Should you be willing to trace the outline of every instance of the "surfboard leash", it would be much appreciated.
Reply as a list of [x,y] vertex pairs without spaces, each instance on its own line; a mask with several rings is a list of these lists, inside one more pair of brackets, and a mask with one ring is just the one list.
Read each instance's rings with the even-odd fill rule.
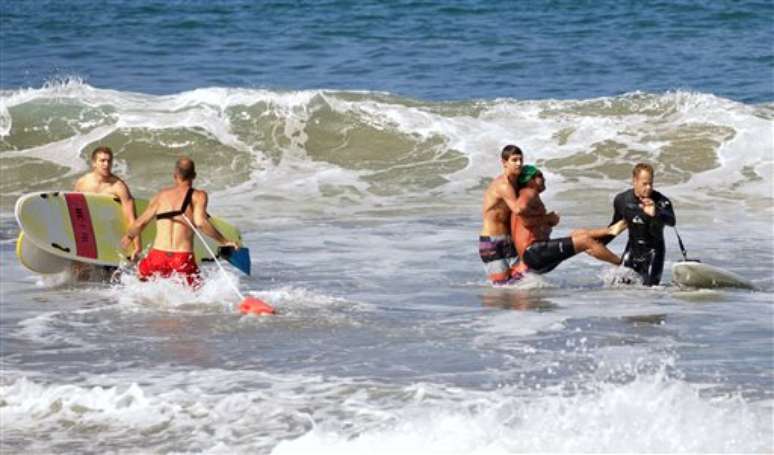
[[687,256],[687,252],[677,229],[674,225],[673,228],[675,232],[682,255],[685,261],[702,262],[698,259],[689,259]]

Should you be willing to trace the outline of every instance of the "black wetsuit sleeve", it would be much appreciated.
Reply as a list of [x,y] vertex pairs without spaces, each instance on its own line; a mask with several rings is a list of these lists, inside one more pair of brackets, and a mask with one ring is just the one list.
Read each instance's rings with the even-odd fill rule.
[[659,193],[654,202],[656,209],[655,216],[651,218],[654,226],[659,229],[665,225],[668,226],[675,226],[676,222],[676,219],[671,201],[666,197]]
[[[614,211],[613,215],[612,220],[609,225],[609,227],[621,220],[623,217],[625,201],[624,201],[623,193],[616,196],[614,200]],[[612,241],[615,237],[611,235],[607,235],[599,240],[605,245]]]
[[657,206],[656,216],[660,219],[663,224],[669,226],[676,226],[676,217],[674,213],[673,206],[670,200],[666,197],[662,196]]

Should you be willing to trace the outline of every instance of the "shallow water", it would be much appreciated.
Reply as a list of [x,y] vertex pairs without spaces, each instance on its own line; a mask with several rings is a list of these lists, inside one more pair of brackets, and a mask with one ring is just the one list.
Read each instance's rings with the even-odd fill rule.
[[725,258],[714,232],[683,228],[686,244],[703,246],[701,255],[752,279],[763,290],[679,290],[670,285],[649,289],[605,285],[605,278],[616,271],[581,255],[545,277],[529,277],[516,287],[495,289],[484,283],[470,234],[478,219],[435,213],[432,222],[412,216],[378,218],[366,223],[317,220],[247,233],[247,242],[254,247],[257,274],[239,286],[275,305],[281,314],[273,317],[240,317],[232,307],[238,300],[212,266],[206,272],[213,278],[196,294],[172,283],[140,283],[128,275],[120,285],[43,285],[14,262],[9,241],[4,244],[3,387],[4,447],[8,450],[230,452],[322,450],[334,452],[391,451],[403,446],[419,450],[467,452],[556,451],[767,451],[771,449],[772,383],[771,369],[772,277],[761,262],[771,258],[772,250],[756,251],[751,240],[736,242],[751,255]]
[[[191,2],[80,3],[18,2],[5,5],[0,103],[0,451],[15,453],[393,453],[398,451],[463,453],[568,452],[772,452],[774,448],[774,232],[774,136],[771,80],[770,2],[655,2],[624,6],[611,1],[592,5],[472,2],[452,7],[438,2],[377,4],[331,1],[311,5]],[[239,226],[253,257],[251,278],[206,267],[207,284],[196,293],[172,282],[139,283],[129,269],[119,284],[73,283],[64,276],[40,277],[24,269],[15,258],[13,204],[22,193],[70,188],[97,143],[116,151],[116,170],[143,199],[171,181],[171,162],[185,152],[198,163],[197,185],[210,191],[210,212]],[[667,228],[667,263],[662,287],[610,285],[621,272],[581,254],[543,277],[530,276],[514,287],[493,288],[486,283],[477,250],[482,190],[499,171],[498,152],[506,143],[518,143],[547,176],[546,205],[563,215],[556,235],[609,223],[613,196],[627,188],[633,163],[646,160],[656,167],[656,187],[672,199],[688,254],[752,280],[758,290],[681,290],[671,285],[670,265],[681,258],[675,235]],[[275,317],[241,317],[227,279],[279,308]],[[618,253],[625,245],[622,237],[611,244]]]

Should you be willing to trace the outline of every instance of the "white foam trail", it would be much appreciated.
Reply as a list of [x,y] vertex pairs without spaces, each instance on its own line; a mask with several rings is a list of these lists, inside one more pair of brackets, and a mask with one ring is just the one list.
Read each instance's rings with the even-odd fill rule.
[[343,299],[322,294],[303,288],[291,286],[283,286],[272,290],[252,291],[251,294],[271,301],[280,303],[284,306],[292,306],[296,305],[300,307],[312,306],[316,307],[325,306],[332,307],[344,305],[349,302]]
[[240,299],[234,295],[228,280],[238,284],[239,279],[236,275],[228,271],[222,274],[208,268],[202,268],[202,286],[196,289],[188,285],[182,276],[174,276],[167,278],[151,278],[147,281],[141,281],[131,272],[122,274],[120,284],[102,291],[106,297],[119,302],[123,309],[135,311],[144,309],[148,311],[169,310],[189,306],[197,306],[210,311],[225,312],[235,312]]
[[60,343],[66,340],[56,330],[51,327],[59,314],[58,312],[46,312],[31,318],[23,320],[18,323],[19,328],[14,333],[15,337],[28,339],[39,343],[54,344]]

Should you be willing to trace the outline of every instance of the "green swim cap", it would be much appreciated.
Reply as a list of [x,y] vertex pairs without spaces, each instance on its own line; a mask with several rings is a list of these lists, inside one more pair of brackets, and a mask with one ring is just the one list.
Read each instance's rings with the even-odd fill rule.
[[519,175],[518,180],[519,185],[525,185],[536,175],[541,172],[536,166],[527,164],[523,166]]

